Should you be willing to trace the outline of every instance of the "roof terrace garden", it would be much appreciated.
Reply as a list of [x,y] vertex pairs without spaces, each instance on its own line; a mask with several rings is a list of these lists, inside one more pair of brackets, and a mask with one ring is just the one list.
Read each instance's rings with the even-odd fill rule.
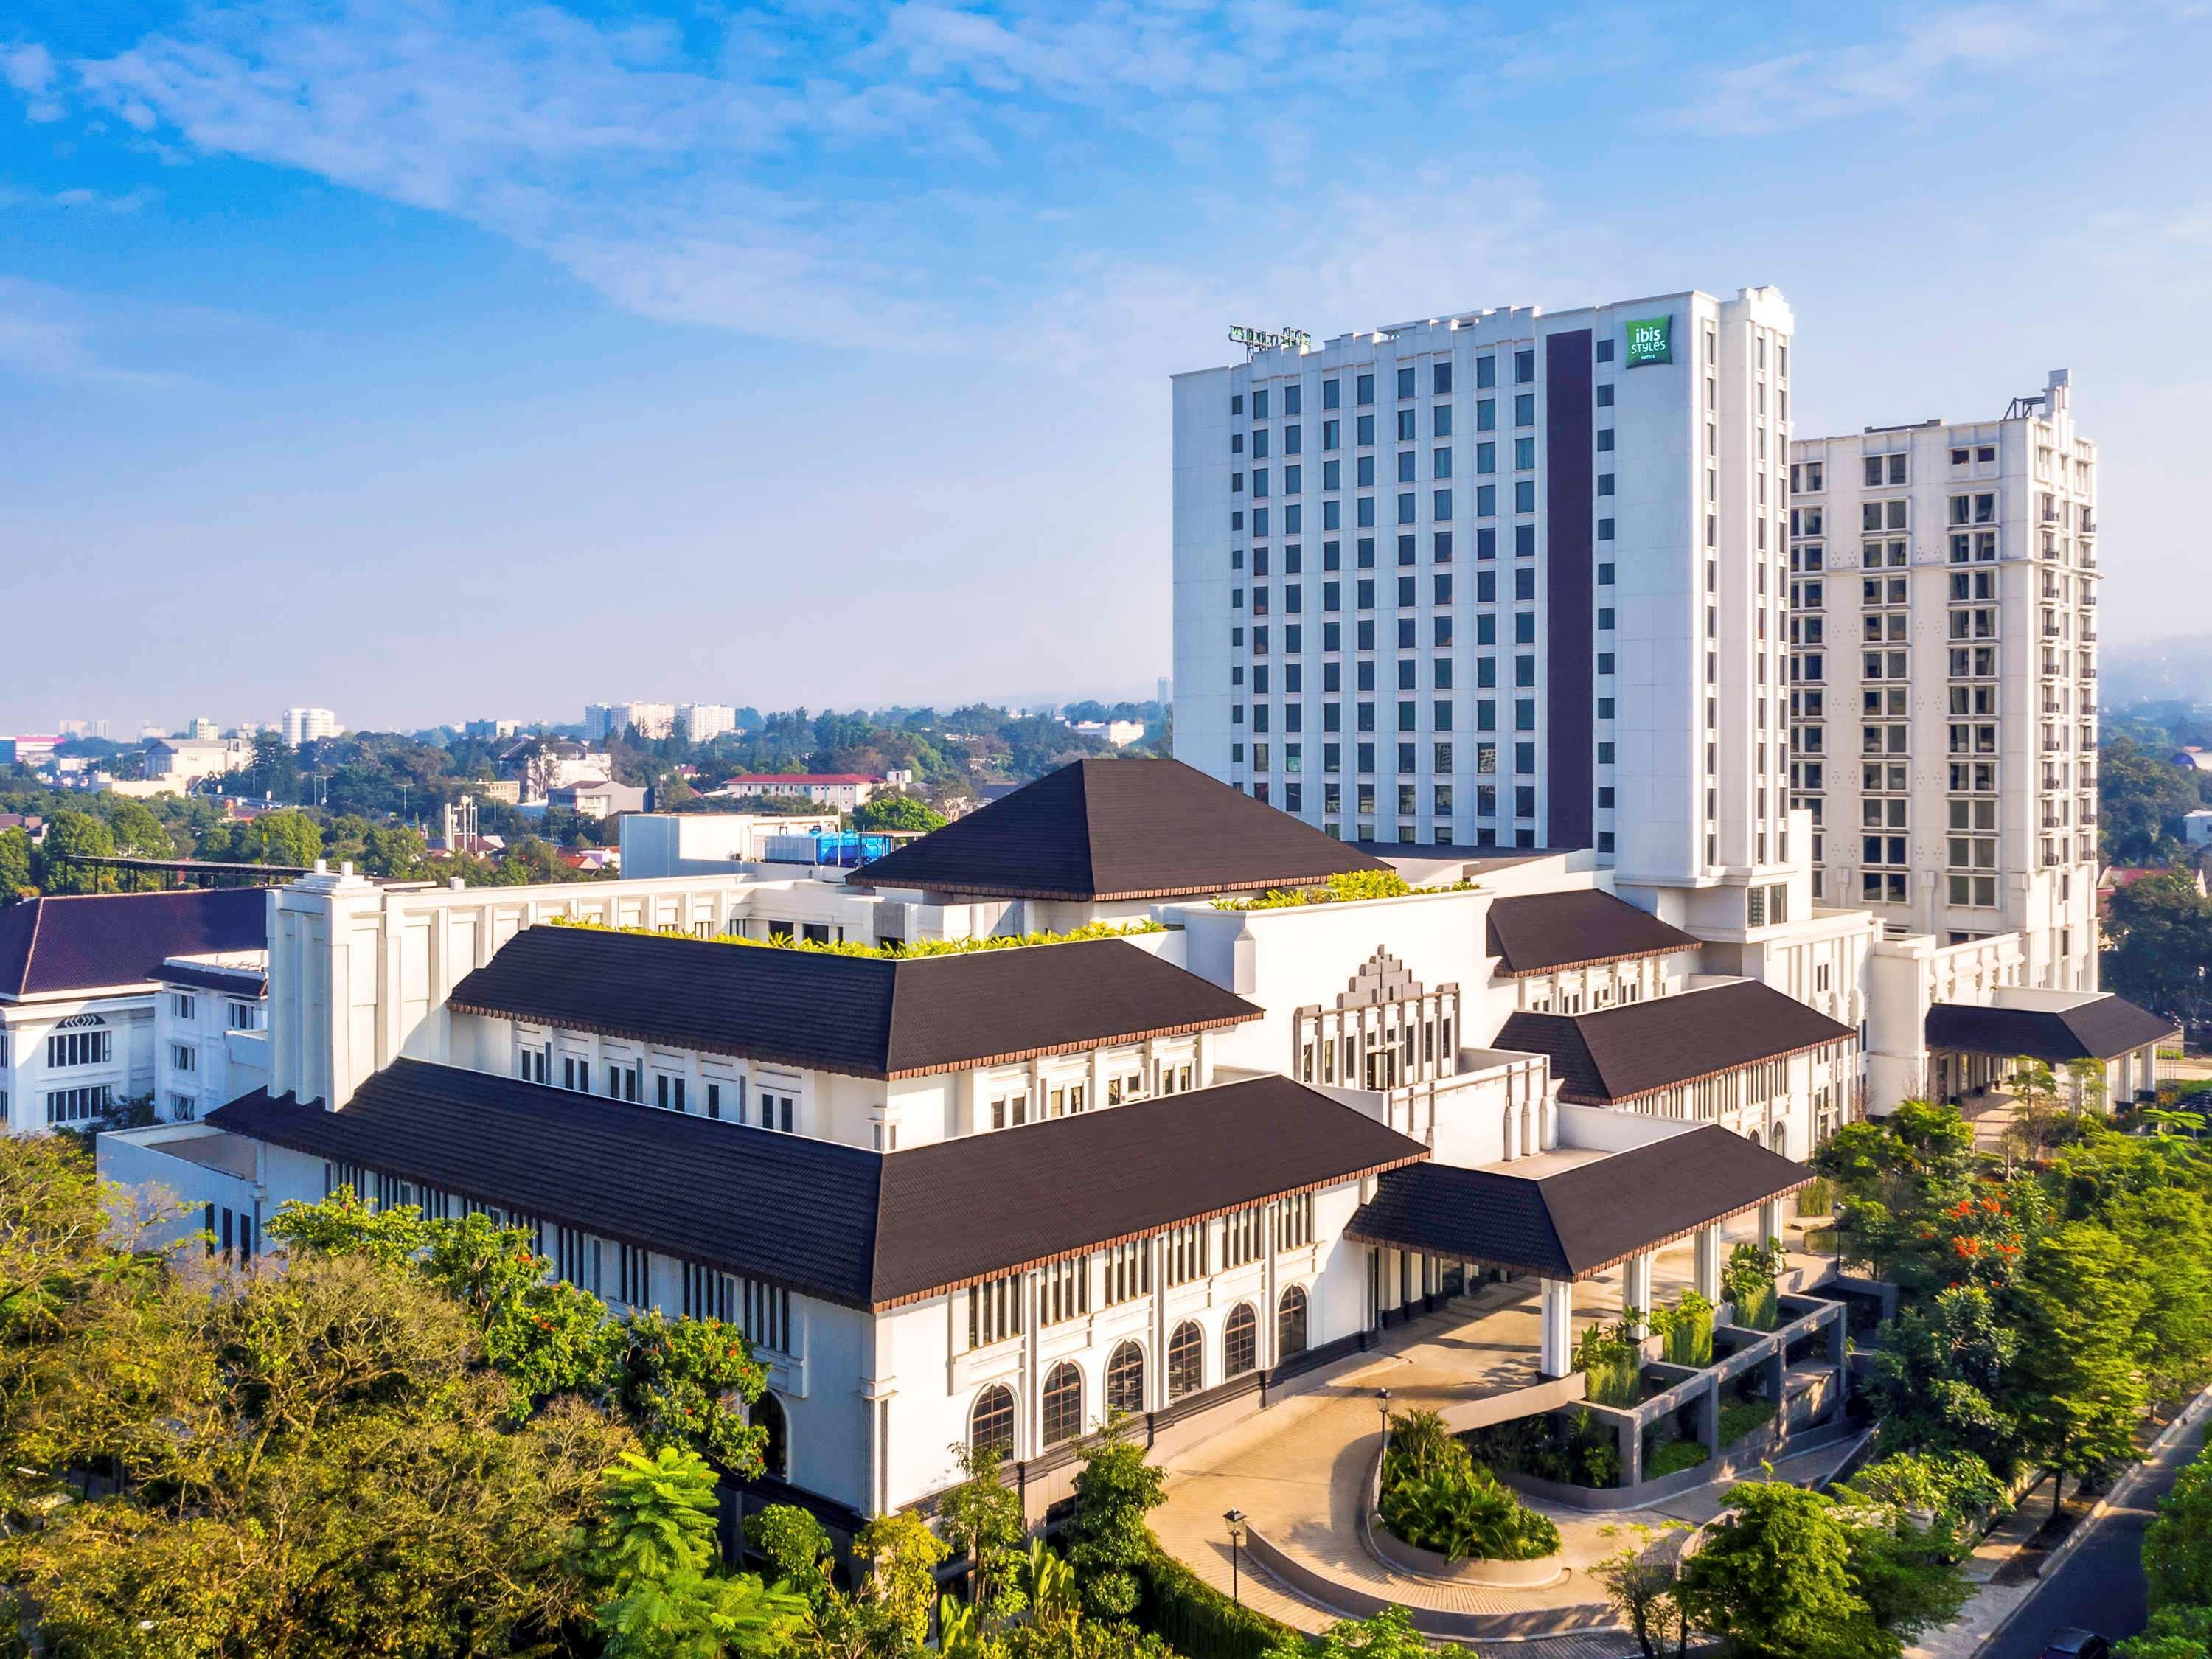
[[1121,936],[1117,927],[1027,949],[982,946],[932,953],[771,945],[631,929],[571,925],[526,927],[456,986],[447,1004],[453,1011],[875,1079],[915,1077],[1156,1036],[1181,1036],[1261,1018],[1254,1006]]
[[[875,944],[860,941],[819,941],[798,939],[787,933],[757,939],[733,934],[714,935],[704,942],[883,961],[896,961],[1133,937],[1170,931],[1167,923],[1142,920],[1124,923],[1090,922],[1064,931]],[[611,925],[585,917],[555,917],[549,926],[600,933],[691,939],[696,937],[674,929]]]
[[1413,887],[1395,871],[1382,869],[1337,872],[1318,884],[1272,889],[1245,898],[1220,897],[1212,901],[1214,909],[1231,911],[1255,911],[1476,890],[1480,884],[1470,879],[1426,887]]

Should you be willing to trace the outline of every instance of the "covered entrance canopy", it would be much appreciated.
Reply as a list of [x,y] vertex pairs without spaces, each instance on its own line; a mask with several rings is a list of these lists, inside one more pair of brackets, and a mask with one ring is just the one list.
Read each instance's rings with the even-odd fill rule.
[[1716,1125],[1703,1127],[1543,1175],[1422,1163],[1386,1172],[1346,1231],[1366,1242],[1568,1281],[1585,1279],[1802,1188],[1814,1178],[1811,1170]]
[[2019,1060],[2039,1060],[2057,1069],[2086,1061],[2103,1066],[2106,1097],[2115,1104],[2155,1093],[2159,1048],[2179,1045],[2181,1035],[2174,1023],[2112,994],[2014,994],[2023,1000],[1998,1006],[1934,1004],[1928,1010],[1923,1030],[1931,1067],[1931,1092],[1938,1098],[1955,1098],[2002,1083]]
[[1563,1167],[1521,1173],[1424,1163],[1386,1171],[1347,1229],[1347,1236],[1386,1248],[1536,1275],[1543,1285],[1540,1369],[1549,1376],[1566,1371],[1572,1284],[1625,1263],[1624,1300],[1631,1308],[1650,1308],[1651,1260],[1661,1247],[1687,1237],[1696,1237],[1696,1289],[1719,1300],[1719,1224],[1731,1217],[1760,1208],[1765,1233],[1780,1233],[1779,1199],[1810,1183],[1814,1172],[1717,1125],[1706,1125]]

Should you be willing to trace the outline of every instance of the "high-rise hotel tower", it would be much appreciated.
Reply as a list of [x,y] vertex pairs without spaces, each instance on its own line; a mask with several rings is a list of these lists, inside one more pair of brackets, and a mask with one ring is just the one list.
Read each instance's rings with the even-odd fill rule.
[[1786,527],[1792,313],[1778,291],[1753,287],[1729,301],[1692,291],[1548,314],[1531,307],[1443,316],[1311,343],[1304,335],[1263,336],[1244,361],[1174,379],[1175,749],[1188,763],[1348,840],[1593,848],[1626,882],[1664,886],[1758,885],[1808,855],[1789,845]]
[[1945,944],[2018,931],[2028,986],[2085,991],[2097,988],[2097,451],[2074,425],[2069,375],[2057,371],[2039,393],[2014,398],[2002,419],[1883,427],[1791,446],[1793,783],[1796,801],[1813,815],[1816,891],[1827,903],[1871,908],[1893,932],[1932,934]]

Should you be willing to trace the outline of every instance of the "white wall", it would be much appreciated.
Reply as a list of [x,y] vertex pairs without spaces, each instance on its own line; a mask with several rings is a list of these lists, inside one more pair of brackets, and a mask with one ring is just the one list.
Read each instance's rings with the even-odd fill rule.
[[[19,1003],[0,1003],[0,1095],[5,1095],[5,1126],[9,1133],[42,1132],[47,1127],[46,1097],[50,1091],[106,1085],[117,1103],[149,1095],[155,1089],[155,992],[149,988],[46,998]],[[88,1016],[100,1019],[110,1034],[109,1057],[106,1063],[58,1067],[47,1065],[48,1039],[67,1019]]]

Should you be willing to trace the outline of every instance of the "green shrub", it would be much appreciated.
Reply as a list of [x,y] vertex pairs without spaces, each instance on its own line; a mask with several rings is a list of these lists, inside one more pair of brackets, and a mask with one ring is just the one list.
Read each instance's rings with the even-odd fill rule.
[[1424,1475],[1409,1475],[1383,1487],[1378,1512],[1384,1527],[1409,1545],[1444,1555],[1449,1560],[1477,1559],[1516,1561],[1540,1559],[1560,1548],[1557,1528],[1546,1517],[1523,1505],[1488,1470],[1468,1462],[1465,1469],[1439,1468]]
[[1826,1217],[1833,1213],[1834,1194],[1832,1185],[1826,1178],[1823,1177],[1814,1181],[1798,1191],[1796,1200],[1796,1213],[1799,1216]]
[[[927,939],[880,945],[853,940],[822,942],[793,939],[786,933],[760,939],[735,934],[716,935],[707,943],[873,959],[893,960],[956,954],[967,954],[1111,938],[1124,938],[1169,931],[1166,924],[1147,920],[1122,923],[1091,921],[1062,931],[944,939]],[[690,939],[694,936],[669,928],[611,925],[580,917],[552,917],[550,925],[587,930]]]
[[1701,1441],[1672,1439],[1660,1443],[1644,1460],[1644,1478],[1649,1481],[1699,1466],[1708,1461],[1710,1451]]
[[1601,1425],[1589,1411],[1578,1408],[1567,1416],[1545,1413],[1510,1420],[1472,1431],[1464,1438],[1473,1457],[1481,1464],[1559,1483],[1606,1490],[1619,1485],[1620,1460],[1616,1434],[1609,1425]]
[[1640,1396],[1642,1362],[1638,1346],[1629,1338],[1624,1323],[1594,1325],[1586,1328],[1577,1344],[1573,1365],[1587,1377],[1586,1397],[1596,1403],[1617,1407],[1633,1407]]
[[2004,1484],[1981,1458],[1964,1449],[1926,1453],[1893,1453],[1873,1462],[1837,1490],[1841,1497],[1905,1510],[1924,1510],[1935,1515],[1939,1523],[1960,1533],[1978,1533],[1989,1518],[2008,1511],[2011,1505]]
[[1757,1330],[1773,1330],[1778,1321],[1779,1304],[1775,1282],[1787,1259],[1778,1240],[1762,1247],[1742,1242],[1735,1245],[1722,1274],[1722,1290],[1734,1305],[1736,1324]]
[[1254,897],[1212,900],[1212,908],[1219,910],[1249,911],[1473,890],[1479,884],[1468,879],[1422,889],[1411,886],[1394,870],[1343,872],[1329,877],[1325,884],[1304,888],[1269,890]]
[[1297,1632],[1220,1593],[1156,1546],[1136,1566],[1143,1593],[1138,1623],[1187,1659],[1260,1659],[1278,1646],[1304,1647],[1305,1639]]
[[1718,1414],[1718,1437],[1723,1448],[1731,1445],[1773,1419],[1777,1411],[1773,1404],[1763,1400],[1737,1400],[1722,1407]]
[[1656,1309],[1650,1316],[1650,1328],[1663,1340],[1662,1355],[1668,1363],[1695,1368],[1706,1367],[1712,1363],[1714,1304],[1692,1289],[1685,1291],[1674,1307]]
[[1390,1417],[1389,1441],[1380,1475],[1384,1487],[1399,1481],[1440,1474],[1463,1475],[1474,1467],[1469,1449],[1449,1432],[1437,1411],[1418,1410]]

